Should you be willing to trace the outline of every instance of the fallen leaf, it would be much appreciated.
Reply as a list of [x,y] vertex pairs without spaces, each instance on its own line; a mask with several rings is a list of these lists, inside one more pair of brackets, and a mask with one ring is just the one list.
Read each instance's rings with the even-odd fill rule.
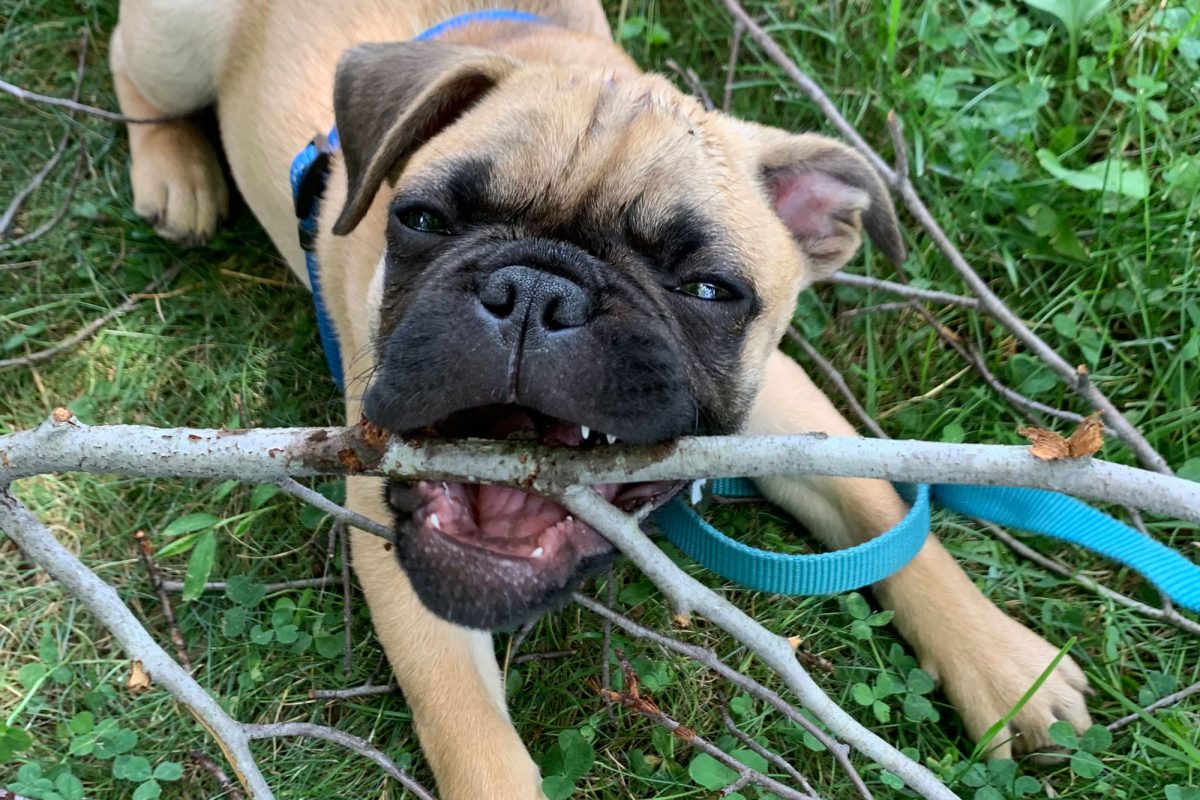
[[1096,412],[1086,417],[1071,435],[1067,441],[1070,457],[1077,458],[1094,455],[1102,447],[1104,426],[1100,419],[1100,412]]
[[145,671],[141,660],[133,660],[131,663],[131,671],[125,687],[130,691],[136,694],[144,691],[150,688],[151,684],[151,679],[149,673]]
[[1037,458],[1044,460],[1056,460],[1068,457],[1070,453],[1070,448],[1067,440],[1060,434],[1040,428],[1024,427],[1018,429],[1018,434],[1027,438],[1031,442],[1030,453]]

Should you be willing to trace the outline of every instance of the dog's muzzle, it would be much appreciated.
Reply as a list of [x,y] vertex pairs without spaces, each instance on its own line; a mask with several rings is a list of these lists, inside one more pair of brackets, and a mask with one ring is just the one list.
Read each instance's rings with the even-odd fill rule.
[[[606,275],[606,266],[577,248],[556,241],[509,242],[434,271],[420,282],[384,342],[376,377],[364,401],[365,414],[376,424],[405,435],[458,439],[529,440],[560,447],[607,448],[622,442],[645,444],[696,432],[698,416],[668,332]],[[397,516],[398,556],[419,596],[431,610],[449,620],[470,627],[492,629],[513,626],[560,603],[582,579],[608,563],[613,550],[608,542],[554,501],[514,488],[455,483],[390,484],[386,499]],[[678,485],[670,483],[595,486],[607,500],[627,509],[664,502]]]

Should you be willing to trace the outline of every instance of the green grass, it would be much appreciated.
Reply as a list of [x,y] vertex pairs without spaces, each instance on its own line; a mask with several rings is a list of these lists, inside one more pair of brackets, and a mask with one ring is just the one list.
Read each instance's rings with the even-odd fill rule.
[[[770,29],[872,143],[888,153],[883,117],[893,107],[905,120],[916,186],[967,257],[1016,311],[1073,363],[1081,363],[1174,466],[1200,475],[1200,279],[1196,267],[1200,156],[1200,3],[1108,3],[1072,37],[1051,17],[1022,3],[921,0],[911,3],[771,3]],[[131,212],[124,133],[114,126],[0,99],[0,201],[5,202],[49,154],[65,123],[73,126],[88,154],[82,181],[65,223],[33,246],[0,254],[0,359],[51,344],[175,264],[184,265],[167,298],[145,302],[83,345],[36,369],[0,372],[0,432],[33,426],[55,405],[68,404],[87,422],[211,426],[336,424],[340,405],[322,364],[308,297],[294,282],[272,287],[244,277],[287,278],[263,234],[243,207],[210,248],[183,251],[159,240]],[[0,550],[0,719],[32,735],[30,747],[0,762],[0,786],[24,763],[80,778],[90,798],[129,798],[138,782],[114,775],[114,750],[131,747],[152,765],[183,761],[192,747],[219,756],[203,731],[160,690],[133,697],[123,689],[129,666],[107,634],[72,600],[4,543]],[[862,604],[843,598],[777,599],[719,587],[773,630],[805,636],[807,647],[836,665],[818,681],[864,722],[938,771],[961,795],[987,800],[1029,789],[1071,798],[1195,798],[1200,776],[1200,703],[1196,699],[1120,731],[1111,742],[1089,741],[1101,771],[1086,757],[1050,769],[1023,763],[965,770],[972,747],[940,695],[931,695],[938,722],[905,719],[906,692],[859,706],[884,673],[905,680],[913,664],[890,627],[859,640],[851,631]],[[280,593],[255,604],[252,586],[179,604],[180,624],[201,678],[242,720],[317,720],[365,736],[427,780],[402,698],[380,697],[327,706],[307,701],[308,688],[350,686],[379,675],[381,651],[368,632],[364,605],[354,601],[354,674],[340,671],[341,600],[337,590]],[[166,630],[130,537],[143,528],[165,546],[164,528],[185,515],[207,512],[219,519],[216,575],[250,575],[249,584],[317,575],[339,568],[327,549],[329,523],[281,496],[213,483],[64,476],[27,480],[19,493],[167,642]],[[539,622],[525,650],[574,650],[571,658],[531,662],[507,673],[512,712],[534,755],[553,769],[583,768],[578,797],[713,797],[688,774],[692,755],[683,743],[635,718],[610,725],[586,682],[599,676],[601,628],[585,611],[572,607]],[[796,322],[839,365],[866,406],[894,437],[1012,443],[1021,418],[995,397],[913,313],[842,314],[893,298],[858,289],[823,287],[802,297]],[[1102,723],[1200,677],[1200,647],[1196,639],[1118,607],[1019,559],[964,520],[945,519],[938,526],[975,581],[1004,609],[1072,652],[1097,688],[1091,712]],[[0,6],[0,76],[39,91],[68,95],[81,27],[94,33],[83,99],[115,108],[104,53],[116,3],[7,0]],[[632,0],[624,10],[631,52],[651,68],[671,57],[695,68],[719,103],[728,52],[730,21],[710,2]],[[401,797],[373,768],[329,746],[291,742],[257,747],[280,798]],[[717,682],[692,664],[622,640],[660,706],[702,734],[729,746],[716,711]],[[963,310],[935,309],[941,322],[977,342],[1001,378],[1044,403],[1086,411],[997,326]],[[796,130],[823,129],[823,119],[748,45],[737,70],[734,113]],[[813,752],[795,727],[743,699],[734,710],[744,729],[788,755],[831,800],[852,796],[827,754]],[[773,511],[722,510],[721,523],[775,549],[802,547],[788,521]],[[1082,170],[1107,158],[1145,174],[1150,189],[1142,199],[1077,188]],[[923,236],[912,233],[905,273],[913,284],[961,292],[954,273]],[[1141,600],[1157,601],[1135,575],[1072,549],[1038,541],[1038,546]],[[654,625],[668,624],[662,600],[633,569],[617,571],[620,608]],[[27,231],[52,215],[62,200],[74,150],[18,220]],[[757,662],[701,622],[687,638],[719,649],[736,665],[762,678]],[[189,767],[180,781],[163,781],[164,798],[216,797],[212,780]],[[1197,530],[1151,519],[1153,533],[1194,554]],[[102,748],[89,750],[86,713],[137,735],[107,732]],[[869,250],[850,269],[886,278],[895,270]],[[870,764],[861,765],[878,798],[900,796]],[[187,554],[162,557],[165,572],[182,575]],[[1102,456],[1130,463],[1130,454],[1111,441]],[[1073,173],[1050,174],[1043,149]],[[141,765],[125,758],[116,773],[135,776]],[[910,715],[930,716],[925,704],[910,699]]]

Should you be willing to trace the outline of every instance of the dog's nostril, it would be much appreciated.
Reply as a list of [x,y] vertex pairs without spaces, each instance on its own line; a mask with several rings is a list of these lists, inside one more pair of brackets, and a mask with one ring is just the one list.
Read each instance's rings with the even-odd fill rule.
[[588,293],[582,286],[565,277],[522,265],[511,265],[493,271],[484,278],[477,291],[478,301],[493,316],[499,320],[529,321],[536,327],[552,332],[583,326],[587,321],[591,306]]
[[484,291],[479,292],[479,298],[482,305],[496,317],[502,319],[507,317],[513,312],[515,305],[515,293],[511,287],[494,287],[489,291],[486,286]]
[[570,288],[562,292],[548,300],[542,320],[544,327],[551,331],[580,327],[586,322],[590,305],[584,292],[573,284],[569,284]]

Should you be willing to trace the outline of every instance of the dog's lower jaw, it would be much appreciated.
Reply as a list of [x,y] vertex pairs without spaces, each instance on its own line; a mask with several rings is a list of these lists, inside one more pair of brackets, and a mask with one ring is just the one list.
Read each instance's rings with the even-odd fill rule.
[[421,534],[410,519],[396,524],[396,557],[425,608],[444,620],[471,629],[493,631],[513,629],[567,603],[571,594],[586,579],[602,572],[613,560],[616,551],[607,547],[582,557],[568,570],[553,574],[535,572],[522,560],[485,557],[473,552],[470,546],[443,536],[430,536],[418,541]]

